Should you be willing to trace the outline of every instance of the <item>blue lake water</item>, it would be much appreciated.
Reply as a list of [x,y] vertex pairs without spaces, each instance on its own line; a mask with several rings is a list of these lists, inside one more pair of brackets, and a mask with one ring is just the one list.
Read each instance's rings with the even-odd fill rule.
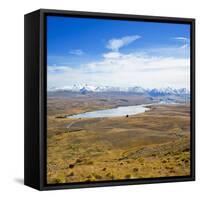
[[134,115],[138,114],[143,113],[146,111],[150,110],[150,108],[145,107],[151,104],[142,104],[144,105],[127,106],[123,106],[115,108],[110,109],[100,110],[88,112],[78,114],[74,115],[68,116],[68,118],[75,118],[73,119],[82,118],[95,118],[112,117],[117,117],[129,115]]

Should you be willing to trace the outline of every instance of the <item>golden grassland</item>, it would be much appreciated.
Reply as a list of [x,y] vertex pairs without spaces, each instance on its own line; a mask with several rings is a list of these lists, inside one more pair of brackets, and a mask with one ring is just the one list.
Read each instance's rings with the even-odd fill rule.
[[190,117],[189,119],[190,111],[189,105],[157,105],[151,106],[151,110],[144,113],[133,116],[125,117],[100,118],[86,119],[78,119],[62,118],[66,114],[73,114],[98,109],[114,107],[117,103],[107,104],[105,102],[89,100],[85,101],[80,100],[59,99],[50,98],[48,101],[48,117],[47,121],[48,125],[47,142],[47,184],[59,183],[100,181],[109,180],[130,179],[175,176],[186,176],[190,174]]

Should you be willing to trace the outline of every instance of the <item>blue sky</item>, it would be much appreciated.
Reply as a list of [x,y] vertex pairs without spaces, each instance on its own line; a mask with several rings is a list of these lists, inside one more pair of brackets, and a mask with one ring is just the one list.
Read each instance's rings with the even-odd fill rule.
[[[145,87],[167,87],[169,86],[178,88],[183,87],[189,88],[189,59],[190,51],[189,46],[190,30],[190,26],[186,24],[178,24],[128,21],[117,20],[97,19],[47,16],[47,53],[48,75],[48,87],[63,87],[75,84],[84,84],[103,85],[120,86],[124,87],[137,85]],[[174,77],[169,75],[174,73]]]

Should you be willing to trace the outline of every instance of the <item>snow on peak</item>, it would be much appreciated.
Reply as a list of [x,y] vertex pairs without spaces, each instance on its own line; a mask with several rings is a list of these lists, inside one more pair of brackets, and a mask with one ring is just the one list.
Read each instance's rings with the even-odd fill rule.
[[84,93],[84,94],[88,92],[126,92],[138,94],[148,94],[151,96],[155,96],[174,95],[186,95],[190,94],[190,92],[189,90],[185,88],[181,88],[177,89],[171,87],[161,88],[146,89],[142,87],[137,86],[129,87],[124,87],[106,86],[98,86],[86,84],[75,84],[71,86],[66,86],[58,88],[59,87],[53,87],[48,90],[49,91],[68,91]]

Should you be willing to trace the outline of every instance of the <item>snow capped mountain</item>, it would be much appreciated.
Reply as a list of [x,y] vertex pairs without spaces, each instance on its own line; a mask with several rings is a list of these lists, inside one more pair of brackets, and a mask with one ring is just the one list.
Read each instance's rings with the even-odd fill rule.
[[148,91],[148,95],[149,94],[152,96],[158,96],[173,95],[188,95],[190,94],[189,90],[188,90],[185,88],[176,89],[168,87],[167,88],[163,88],[157,89],[155,88]]
[[190,91],[185,88],[182,88],[178,90],[178,93],[181,94],[190,94]]
[[133,92],[139,94],[143,94],[147,93],[147,89],[146,91],[145,89],[141,87],[136,86],[134,87],[130,87],[128,91],[131,92]]
[[189,95],[190,93],[190,91],[185,88],[176,89],[169,87],[165,88],[161,88],[145,89],[141,87],[137,86],[131,87],[121,87],[103,86],[97,86],[85,84],[75,84],[72,86],[67,86],[59,88],[53,87],[48,90],[49,91],[63,91],[80,92],[81,94],[85,94],[89,92],[123,92],[137,94],[144,95],[144,94],[152,96],[156,96],[175,95],[180,95],[178,96]]

